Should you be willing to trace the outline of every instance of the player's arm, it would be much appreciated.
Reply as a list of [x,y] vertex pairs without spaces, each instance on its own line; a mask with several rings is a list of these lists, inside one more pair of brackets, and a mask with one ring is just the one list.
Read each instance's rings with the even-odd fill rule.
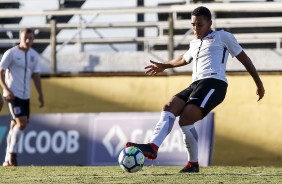
[[0,68],[0,84],[3,89],[3,90],[7,90],[8,88],[5,82],[5,70],[2,68]]
[[0,67],[0,84],[4,92],[3,96],[4,95],[5,95],[5,99],[9,101],[14,99],[14,95],[13,93],[8,87],[5,81],[5,69],[4,69]]
[[39,96],[38,99],[40,103],[40,107],[39,105],[40,108],[44,106],[44,100],[42,88],[40,74],[36,72],[37,73],[33,73],[32,76],[34,84]]
[[185,60],[183,56],[183,55],[180,56],[174,59],[169,61],[166,63],[161,63],[150,60],[150,63],[152,63],[144,68],[148,70],[145,73],[148,75],[157,75],[159,73],[164,71],[165,69],[178,67],[183,66],[188,64]]
[[5,81],[5,70],[10,67],[10,65],[12,62],[12,56],[11,56],[12,54],[10,50],[9,50],[4,53],[0,63],[0,84],[2,88],[4,93],[3,95],[5,95],[5,99],[9,101],[14,99],[14,95],[13,93],[8,87]]
[[262,82],[256,70],[256,69],[251,60],[243,50],[241,53],[236,56],[236,57],[244,66],[248,72],[249,72],[253,79],[257,87],[257,94],[259,97],[258,101],[263,98],[264,94],[265,94],[265,90]]
[[[4,72],[2,72],[2,69],[0,69],[0,74],[1,76],[0,76],[0,84],[1,86],[4,89],[3,85],[2,85],[3,77],[2,77]],[[4,104],[4,102],[2,97],[0,97],[0,112],[1,111]],[[5,71],[5,70],[4,70]],[[6,84],[5,85],[6,85]],[[7,87],[7,86],[6,86]]]

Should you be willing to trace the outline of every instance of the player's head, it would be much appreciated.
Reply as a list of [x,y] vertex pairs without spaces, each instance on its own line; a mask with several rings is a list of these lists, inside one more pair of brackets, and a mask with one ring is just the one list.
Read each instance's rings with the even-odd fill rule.
[[211,18],[211,13],[209,9],[205,7],[201,6],[193,10],[191,14],[191,23],[193,30],[194,33],[198,39],[201,39],[207,35],[211,30],[212,21]]
[[31,46],[33,43],[34,37],[34,33],[32,29],[28,28],[24,28],[20,30],[20,47],[25,50],[28,50]]

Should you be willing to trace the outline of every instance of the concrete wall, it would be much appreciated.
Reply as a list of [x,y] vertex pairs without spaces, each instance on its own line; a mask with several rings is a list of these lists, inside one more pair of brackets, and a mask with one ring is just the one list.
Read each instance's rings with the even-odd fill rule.
[[[228,76],[229,82],[228,92],[225,100],[219,107],[214,110],[215,114],[216,133],[214,157],[213,162],[214,165],[269,165],[282,166],[282,138],[281,134],[282,126],[282,101],[281,94],[282,88],[282,75],[261,75],[266,89],[265,99],[257,103],[256,89],[251,77],[247,75],[239,76]],[[48,78],[43,78],[43,85],[45,94],[46,106],[42,109],[38,108],[37,96],[34,89],[32,94],[31,107],[32,113],[75,112],[127,112],[160,111],[162,107],[170,98],[173,95],[190,84],[191,76],[163,76],[161,77],[90,77]],[[7,114],[7,108],[6,106],[0,114]]]
[[[149,60],[153,60],[162,62],[168,60],[168,51],[153,51],[151,52],[95,52],[75,53],[71,53],[71,52],[67,54],[59,53],[57,57],[58,59],[58,67],[57,65],[58,72],[73,72],[71,73],[83,72],[144,72],[144,67],[149,64]],[[270,49],[245,49],[245,51],[252,60],[258,71],[282,71],[282,50]],[[227,64],[227,71],[245,71],[245,70],[241,63],[237,61],[237,59],[229,56]],[[50,53],[46,53],[42,57],[46,59],[42,61],[42,67],[43,73],[49,73],[51,70]],[[175,68],[175,71],[192,71],[192,64],[183,67]],[[185,51],[175,51],[175,57],[185,53]]]

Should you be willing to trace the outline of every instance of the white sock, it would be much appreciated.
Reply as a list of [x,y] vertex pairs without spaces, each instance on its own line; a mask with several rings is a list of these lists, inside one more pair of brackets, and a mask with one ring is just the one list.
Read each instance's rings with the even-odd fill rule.
[[185,126],[181,126],[181,128],[183,135],[184,142],[186,146],[188,154],[188,161],[194,162],[198,162],[198,135],[196,130],[194,126],[195,125],[189,125]]
[[10,146],[9,144],[8,152],[11,153],[16,153],[17,151],[17,144],[19,139],[23,132],[24,131],[20,130],[18,126],[14,126],[12,130],[11,137]]
[[156,125],[155,129],[154,130],[153,135],[150,142],[153,143],[159,147],[161,147],[160,146],[168,134],[169,134],[173,127],[175,119],[175,115],[173,113],[166,111],[162,111],[161,114],[160,119]]
[[7,141],[6,153],[5,158],[5,162],[8,162],[10,158],[10,155],[8,151],[10,146],[12,132],[11,128],[8,133],[6,141]]

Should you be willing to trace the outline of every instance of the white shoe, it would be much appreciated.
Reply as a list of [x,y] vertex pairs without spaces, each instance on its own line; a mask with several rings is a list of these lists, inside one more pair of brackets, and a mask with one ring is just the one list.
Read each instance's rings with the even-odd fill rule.
[[3,162],[3,167],[8,167],[12,166],[8,161],[4,161],[6,162]]

